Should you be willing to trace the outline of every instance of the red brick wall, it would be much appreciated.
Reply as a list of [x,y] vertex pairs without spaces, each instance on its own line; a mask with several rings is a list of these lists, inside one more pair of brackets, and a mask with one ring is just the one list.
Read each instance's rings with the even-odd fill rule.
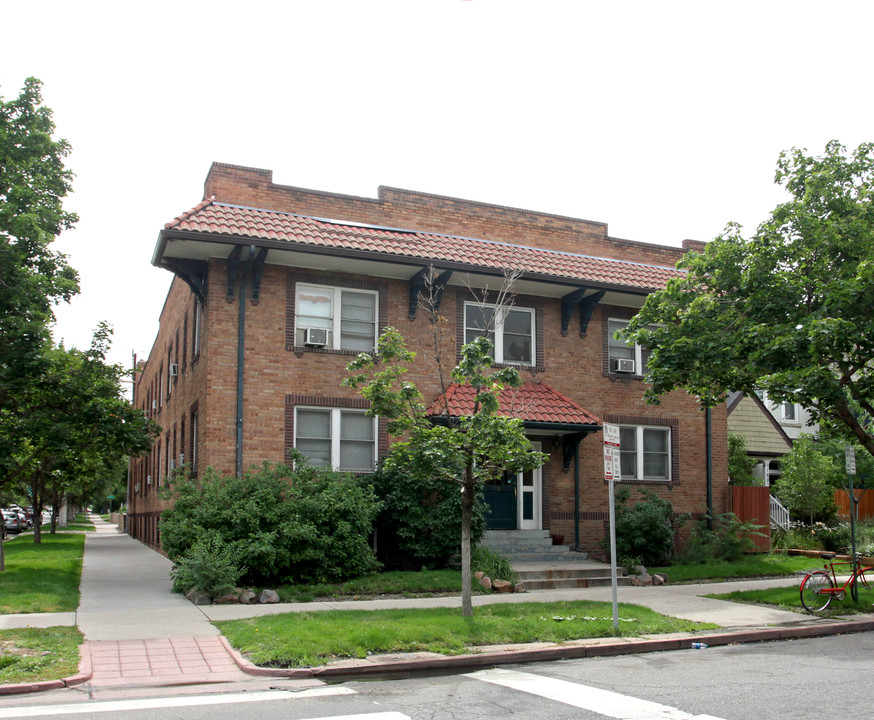
[[685,251],[681,249],[608,237],[607,224],[580,219],[381,186],[376,199],[344,195],[273,184],[272,171],[214,163],[205,182],[204,198],[215,197],[218,201],[300,214],[451,235],[466,236],[509,243],[673,267]]

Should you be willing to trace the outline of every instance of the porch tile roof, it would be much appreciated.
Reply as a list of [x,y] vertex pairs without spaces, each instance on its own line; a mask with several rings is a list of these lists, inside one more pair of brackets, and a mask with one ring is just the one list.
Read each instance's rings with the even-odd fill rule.
[[[539,381],[527,381],[518,388],[504,388],[501,392],[499,398],[501,408],[499,414],[511,417],[517,417],[528,423],[542,423],[572,425],[576,426],[585,425],[600,426],[602,421],[598,417],[548,385]],[[445,416],[447,403],[450,416],[455,417],[472,414],[476,391],[469,385],[451,384],[445,393],[446,403],[441,396],[430,405],[425,414],[434,417]]]
[[229,236],[248,240],[277,241],[293,247],[321,247],[382,256],[389,261],[392,257],[409,259],[424,264],[437,263],[458,264],[496,270],[509,267],[521,269],[525,275],[566,280],[572,283],[592,282],[602,285],[640,290],[652,290],[664,287],[670,278],[683,276],[683,271],[671,267],[564,252],[472,238],[387,228],[342,221],[329,220],[206,200],[165,225],[165,230]]

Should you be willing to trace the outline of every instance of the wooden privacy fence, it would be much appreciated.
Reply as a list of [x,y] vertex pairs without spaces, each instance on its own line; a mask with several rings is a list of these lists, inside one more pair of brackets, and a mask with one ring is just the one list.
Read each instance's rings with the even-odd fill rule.
[[740,521],[750,522],[763,527],[757,528],[762,535],[754,535],[753,539],[758,549],[763,552],[769,552],[771,547],[770,498],[770,492],[768,487],[744,486],[731,486],[731,510]]
[[[857,516],[859,520],[866,520],[874,517],[874,489],[854,489],[857,505],[858,512]],[[850,499],[847,491],[843,490],[836,490],[834,494],[835,503],[838,508],[838,514],[842,517],[849,518],[850,514]]]

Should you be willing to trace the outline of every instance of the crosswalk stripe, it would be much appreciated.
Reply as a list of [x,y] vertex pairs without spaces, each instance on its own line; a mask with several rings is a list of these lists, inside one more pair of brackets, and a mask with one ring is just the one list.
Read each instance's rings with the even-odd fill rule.
[[[24,706],[9,708],[0,708],[0,720],[60,715],[106,713],[137,710],[186,707],[239,703],[259,702],[340,695],[357,694],[354,690],[341,686],[322,686],[293,692],[285,691],[269,691],[245,693],[172,697],[119,701],[93,702],[56,705]],[[401,718],[386,717],[385,720],[401,720]],[[370,715],[375,720],[384,720]]]
[[492,669],[466,674],[468,677],[532,694],[619,720],[720,720],[708,715],[693,715],[675,708],[613,692],[571,682],[540,676],[533,674],[501,669]]

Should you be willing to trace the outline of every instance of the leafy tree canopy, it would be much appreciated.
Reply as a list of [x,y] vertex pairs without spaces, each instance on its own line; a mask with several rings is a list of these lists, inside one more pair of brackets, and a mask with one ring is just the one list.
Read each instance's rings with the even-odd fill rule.
[[729,391],[765,390],[773,400],[797,402],[811,411],[814,421],[830,424],[874,454],[874,433],[869,418],[874,415],[874,260],[874,143],[862,144],[850,155],[840,143],[831,141],[822,156],[811,156],[797,149],[782,154],[777,165],[776,182],[785,187],[791,199],[778,206],[750,239],[743,238],[739,226],[731,224],[700,253],[688,253],[678,264],[688,272],[651,296],[629,326],[626,338],[650,347],[648,399],[653,402],[669,391],[684,387],[708,406],[721,402]]
[[28,78],[19,96],[7,102],[0,96],[0,406],[4,403],[11,389],[41,372],[41,345],[48,337],[48,325],[53,318],[51,303],[69,299],[78,292],[77,274],[67,263],[66,256],[51,249],[51,243],[61,231],[72,228],[78,219],[75,214],[63,210],[62,201],[71,190],[72,172],[64,167],[64,160],[71,150],[66,140],[53,140],[54,125],[51,110],[42,105],[40,80]]
[[40,510],[46,497],[57,505],[59,496],[68,491],[85,496],[96,478],[116,472],[118,462],[124,455],[147,452],[160,429],[123,397],[120,382],[126,371],[118,365],[108,365],[104,359],[109,346],[110,330],[102,324],[96,332],[90,349],[83,351],[47,345],[43,347],[44,374],[13,394],[13,409],[0,407],[0,482],[14,482],[27,491],[35,507]]

